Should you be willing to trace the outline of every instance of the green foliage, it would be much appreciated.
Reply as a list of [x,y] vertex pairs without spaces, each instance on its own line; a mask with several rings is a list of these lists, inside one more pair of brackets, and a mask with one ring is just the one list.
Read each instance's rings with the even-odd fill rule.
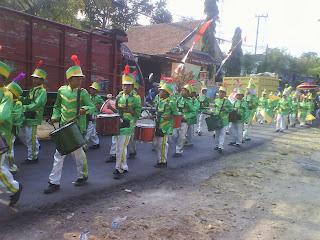
[[151,24],[169,23],[171,23],[173,19],[172,16],[172,15],[166,8],[167,4],[167,0],[161,0],[154,5],[156,6],[155,8],[152,15]]
[[255,60],[254,55],[246,54],[244,54],[241,58],[241,64],[243,71],[243,75],[247,75],[251,74],[255,66]]
[[[214,34],[215,34],[216,23],[212,22],[206,31],[203,35],[201,39],[201,51],[205,52],[212,56],[213,57],[215,57],[215,38]],[[219,12],[217,4],[218,0],[205,0],[204,5],[204,12],[206,15],[206,21],[208,21],[215,17],[215,20],[217,20]],[[214,72],[214,66],[210,65],[208,67],[209,75],[210,80],[213,76]]]
[[[241,48],[242,42],[239,43],[239,44],[234,50],[232,54],[226,63],[226,68],[227,76],[233,77],[236,76],[240,76],[241,70],[241,58],[243,55],[242,46]],[[232,46],[230,50],[231,52],[232,50],[240,40],[242,31],[238,26],[235,30],[235,32],[232,41]]]

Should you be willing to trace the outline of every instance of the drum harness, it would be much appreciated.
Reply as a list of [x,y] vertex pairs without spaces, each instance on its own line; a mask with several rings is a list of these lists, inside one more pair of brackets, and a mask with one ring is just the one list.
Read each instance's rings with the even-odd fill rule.
[[155,135],[161,137],[165,136],[164,135],[164,133],[160,130],[159,126],[160,128],[160,117],[165,111],[165,107],[166,109],[168,102],[167,104],[167,100],[164,106],[163,111],[158,111],[158,106],[160,101],[159,101],[156,106],[156,110],[157,114],[156,117],[157,117],[156,122],[156,126]]
[[[38,89],[39,90],[41,89],[39,88],[38,88],[34,90],[33,93],[32,98],[29,98],[30,93],[32,89],[28,91],[28,95],[26,96],[28,96],[27,100],[27,104],[31,104],[32,101],[34,101],[35,95]],[[32,111],[28,112],[24,112],[25,118],[28,119],[35,119],[36,115],[36,112]]]
[[[241,120],[242,116],[238,114],[238,110],[236,110],[237,114],[237,120]],[[240,109],[241,109],[242,103],[241,101],[239,108]],[[234,104],[234,108],[235,106],[235,105],[238,100],[236,100]]]
[[[179,104],[181,98],[180,96],[177,100],[177,105],[178,111],[182,113],[182,109],[186,107],[186,101],[184,101],[183,106],[184,107],[180,107]],[[184,122],[186,121],[181,121]]]
[[[130,120],[124,120],[123,117],[123,109],[124,109],[123,107],[119,107],[118,102],[120,97],[121,97],[120,93],[116,98],[116,103],[115,105],[116,109],[119,109],[119,114],[122,121],[120,127],[121,128],[129,128],[130,126]],[[130,94],[129,93],[126,97],[126,107],[124,108],[128,108],[129,105],[128,100],[130,96],[134,96]]]

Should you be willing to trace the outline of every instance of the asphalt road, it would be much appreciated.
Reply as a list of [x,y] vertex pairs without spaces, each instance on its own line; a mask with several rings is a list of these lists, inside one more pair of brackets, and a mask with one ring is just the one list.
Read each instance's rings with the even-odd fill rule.
[[[125,188],[126,184],[135,181],[142,181],[153,175],[159,174],[160,171],[166,171],[166,169],[157,169],[153,167],[156,162],[156,153],[151,151],[151,143],[137,143],[137,154],[136,159],[128,160],[129,172],[121,180],[113,180],[113,174],[115,163],[104,163],[109,156],[109,151],[111,143],[111,137],[101,136],[100,141],[101,148],[97,150],[88,150],[87,152],[89,175],[89,179],[87,184],[81,187],[76,187],[72,184],[77,178],[76,168],[75,163],[70,155],[65,158],[61,182],[61,187],[60,191],[49,195],[43,194],[43,190],[48,186],[48,177],[52,167],[55,147],[51,140],[46,140],[40,141],[41,145],[38,164],[28,165],[21,165],[21,163],[26,157],[27,151],[25,146],[21,144],[16,145],[16,161],[20,171],[14,177],[25,186],[20,199],[14,208],[7,207],[9,197],[5,194],[0,194],[0,222],[4,222],[13,217],[17,217],[21,214],[36,210],[42,207],[49,207],[53,205],[78,196],[89,195],[91,196],[100,191],[109,191],[112,195],[112,188],[117,187]],[[180,171],[185,166],[195,165],[195,167],[202,162],[213,161],[219,160],[220,154],[213,150],[214,140],[212,132],[205,132],[201,137],[194,136],[194,147],[185,147],[182,158],[172,158],[175,148],[173,144],[169,144],[168,163],[168,168]],[[252,138],[251,142],[246,142],[239,148],[227,145],[230,136],[226,136],[225,149],[222,155],[227,155],[236,151],[245,151],[272,139],[276,137],[283,137],[293,131],[303,131],[308,130],[298,127],[287,130],[285,134],[279,133],[275,133],[275,123],[259,125],[261,124],[254,123],[251,130]]]

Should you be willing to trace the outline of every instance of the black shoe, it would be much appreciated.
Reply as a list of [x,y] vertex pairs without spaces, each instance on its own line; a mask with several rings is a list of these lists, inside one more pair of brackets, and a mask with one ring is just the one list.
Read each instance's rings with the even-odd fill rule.
[[226,135],[230,135],[230,133],[228,132],[226,132]]
[[274,132],[279,132],[280,130],[279,129]]
[[240,144],[235,144],[236,147],[240,147]]
[[49,183],[49,184],[48,188],[44,190],[44,193],[47,194],[53,193],[60,190],[60,185],[54,184]]
[[28,160],[28,159],[23,161],[22,163],[23,165],[32,164],[38,163],[38,158],[34,160]]
[[232,146],[236,144],[236,142],[231,142],[227,145],[231,145]]
[[84,177],[86,178],[78,178],[74,184],[76,186],[82,186],[87,182],[88,178],[89,177]]
[[105,161],[107,163],[117,162],[116,161],[116,155],[112,155],[109,157],[110,158]]
[[11,196],[10,195],[10,200],[9,205],[10,207],[17,203],[20,197],[20,195],[23,189],[23,185],[19,183],[19,189],[16,193]]
[[287,129],[290,127],[286,126],[286,130]]
[[216,135],[214,133],[213,137],[214,139]]
[[113,178],[116,179],[120,179],[122,175],[121,174],[117,169],[113,172],[114,176]]
[[183,145],[186,147],[193,147],[193,143],[187,143]]
[[203,134],[200,132],[198,132],[198,136],[201,136]]
[[129,153],[128,159],[134,159],[137,154],[136,152],[132,152],[134,153]]
[[167,167],[167,163],[158,163],[153,166],[156,168],[166,168]]
[[96,149],[99,149],[100,148],[100,144],[95,144],[97,145],[92,145],[92,146],[88,148],[94,150]]
[[178,158],[182,156],[182,154],[180,153],[175,153],[171,156],[174,158]]
[[214,150],[218,150],[219,148],[217,145],[214,149]]
[[130,172],[127,170],[123,170],[124,175],[125,174]]
[[251,141],[251,138],[247,138],[243,141]]
[[218,148],[218,152],[221,153],[222,153],[222,148]]
[[296,124],[295,124],[291,127],[296,127]]
[[282,130],[279,131],[280,133],[284,133],[284,131]]

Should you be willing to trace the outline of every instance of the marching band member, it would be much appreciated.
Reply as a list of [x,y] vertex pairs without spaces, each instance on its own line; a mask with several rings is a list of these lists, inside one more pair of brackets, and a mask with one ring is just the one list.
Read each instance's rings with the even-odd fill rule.
[[180,128],[176,129],[173,134],[173,138],[175,143],[176,143],[176,151],[173,155],[174,158],[181,157],[182,154],[188,128],[188,126],[191,122],[191,120],[196,114],[195,106],[192,103],[192,99],[190,98],[192,91],[192,85],[191,87],[192,82],[190,82],[184,86],[181,91],[181,97],[177,99],[177,106],[179,110],[179,112],[182,112],[182,120]]
[[91,100],[95,106],[95,112],[91,115],[87,115],[88,120],[88,125],[86,135],[86,144],[84,148],[85,149],[86,149],[88,145],[90,140],[94,143],[93,144],[89,149],[99,149],[100,147],[100,143],[99,138],[96,131],[96,117],[99,113],[101,107],[104,102],[104,101],[101,96],[97,95],[97,93],[101,91],[100,77],[98,77],[96,81],[91,84],[90,89],[90,96]]
[[298,113],[299,105],[300,105],[298,101],[297,100],[297,95],[294,95],[292,99],[292,101],[291,110],[289,115],[290,127],[295,127],[296,123],[297,111]]
[[[6,142],[9,142],[10,135],[12,130],[12,125],[13,103],[13,98],[12,94],[5,86],[5,81],[9,76],[11,72],[11,68],[4,63],[0,61],[0,135],[4,138]],[[0,190],[10,195],[10,199],[9,206],[12,206],[18,202],[23,186],[14,179],[8,168],[4,163],[5,157],[5,153],[0,156]],[[0,51],[2,48],[0,45]]]
[[[76,55],[74,55],[70,58],[75,62],[75,66],[69,68],[66,72],[66,77],[68,81],[68,85],[63,86],[59,88],[56,101],[54,105],[52,117],[48,123],[53,124],[59,121],[61,126],[73,120],[74,120],[80,129],[81,132],[86,133],[86,114],[91,114],[95,111],[95,107],[91,100],[88,92],[84,89],[80,89],[81,82],[84,77],[79,61]],[[56,150],[54,157],[54,161],[52,170],[49,176],[49,187],[43,191],[46,195],[57,191],[60,189],[60,182],[63,164],[66,155],[62,155]],[[78,178],[74,184],[76,186],[81,186],[85,184],[88,179],[88,167],[86,154],[81,147],[71,153],[75,161],[77,166]]]
[[[159,88],[161,88],[164,84],[166,82],[165,78],[165,74],[162,74],[159,85]],[[160,99],[159,94],[159,93],[154,97],[153,104],[156,105]]]
[[114,174],[114,179],[120,179],[123,173],[128,171],[127,158],[127,146],[131,136],[134,131],[134,124],[135,118],[141,114],[141,99],[136,95],[132,95],[132,90],[134,89],[135,77],[129,73],[129,67],[128,64],[125,68],[124,74],[122,78],[122,89],[124,90],[119,93],[116,99],[116,110],[110,104],[106,105],[115,113],[119,113],[122,121],[120,128],[120,134],[116,138],[116,164]]
[[256,86],[252,83],[253,79],[251,78],[250,78],[246,92],[246,95],[244,99],[247,103],[247,104],[249,111],[249,116],[247,121],[245,122],[244,127],[243,137],[243,141],[250,141],[250,129],[254,115],[258,106],[259,102],[258,98],[255,96],[256,94],[255,90],[254,90]]
[[154,141],[153,143],[158,155],[158,159],[157,164],[153,167],[158,168],[166,168],[167,166],[168,140],[168,135],[173,132],[173,118],[178,114],[177,105],[174,100],[170,99],[170,94],[171,96],[173,90],[171,84],[168,83],[171,79],[161,86],[159,94],[160,100],[156,106],[157,111],[156,114],[156,128]]
[[265,111],[267,109],[268,99],[266,97],[266,89],[264,89],[263,93],[262,91],[262,96],[263,97],[259,98],[259,104],[258,106],[256,116],[257,114],[257,121],[261,124],[263,124],[265,120],[262,114],[262,111]]
[[302,95],[302,102],[300,102],[298,115],[298,119],[300,123],[300,126],[303,127],[305,126],[305,121],[307,120],[305,120],[308,114],[308,110],[307,101],[308,96],[304,95],[303,97]]
[[241,146],[243,135],[243,129],[244,123],[249,120],[248,119],[251,115],[251,113],[248,108],[247,101],[243,100],[244,96],[245,90],[239,87],[236,94],[235,99],[234,107],[237,112],[237,120],[236,122],[231,124],[231,126],[229,130],[230,136],[230,141],[229,145],[239,147]]
[[[194,125],[197,124],[197,120],[198,114],[200,108],[200,104],[198,100],[196,95],[197,93],[197,88],[193,85],[192,86],[192,91],[191,96],[192,104],[194,107],[194,111],[195,109],[196,114],[192,119],[191,117],[190,123],[188,126],[188,128],[186,136],[186,142],[184,146],[188,147],[192,147],[193,145],[193,141],[194,129]],[[192,80],[192,84],[195,84],[193,81]]]
[[198,116],[198,128],[197,130],[198,136],[201,136],[203,127],[204,117],[204,112],[205,112],[207,107],[209,107],[209,100],[207,96],[207,88],[204,81],[201,81],[202,85],[201,86],[201,93],[199,97],[198,96],[198,100],[200,104],[199,110],[200,112]]
[[40,146],[37,135],[37,126],[42,124],[42,122],[45,105],[47,101],[47,90],[42,86],[48,74],[40,68],[42,64],[43,60],[40,60],[33,74],[31,75],[33,83],[33,88],[29,92],[27,97],[20,97],[19,99],[23,105],[23,109],[25,117],[25,120],[20,130],[19,137],[23,144],[27,146],[28,150],[28,155],[27,159],[23,161],[23,164],[30,164],[37,163],[38,161],[39,148]]
[[217,150],[220,154],[224,148],[224,144],[226,131],[227,127],[229,124],[229,113],[234,110],[234,108],[230,101],[226,97],[226,81],[219,89],[219,98],[215,99],[214,102],[214,108],[213,113],[214,115],[218,115],[221,117],[223,128],[216,130],[215,131],[215,146],[214,150]]
[[12,93],[13,97],[13,124],[11,133],[9,141],[9,150],[7,155],[6,156],[7,161],[8,159],[9,165],[9,172],[10,170],[13,174],[14,173],[18,172],[18,168],[14,160],[14,145],[16,138],[19,134],[19,131],[21,126],[24,121],[23,107],[21,101],[18,100],[21,95],[24,94],[22,88],[15,82],[25,77],[25,74],[22,73],[17,77],[7,86],[8,90]]
[[288,119],[288,115],[290,112],[291,108],[291,104],[287,97],[288,97],[289,93],[289,92],[286,88],[283,92],[282,96],[283,96],[281,100],[279,102],[276,108],[278,111],[276,126],[276,132],[280,132],[283,133],[285,128],[286,128]]

